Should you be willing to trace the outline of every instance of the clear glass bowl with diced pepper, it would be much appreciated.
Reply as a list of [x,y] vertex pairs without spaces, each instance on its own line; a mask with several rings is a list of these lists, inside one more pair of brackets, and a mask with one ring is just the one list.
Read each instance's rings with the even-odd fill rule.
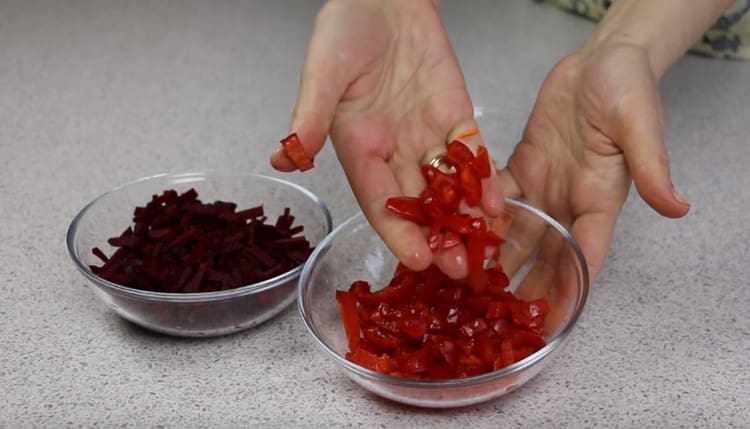
[[399,263],[361,213],[336,228],[314,251],[301,274],[298,304],[304,322],[318,348],[353,381],[375,394],[406,404],[425,407],[461,407],[492,399],[517,389],[541,371],[559,351],[583,309],[589,289],[588,267],[580,248],[566,228],[547,214],[521,201],[507,199],[503,215],[490,219],[462,213],[469,184],[474,206],[481,191],[475,185],[488,174],[488,160],[479,152],[477,156],[456,144],[447,154],[452,172],[446,175],[429,167],[422,170],[428,187],[418,196],[398,196],[385,203],[396,216],[423,225],[430,247],[437,252],[460,245],[465,252],[470,273],[463,279],[450,278],[434,266],[418,273]]

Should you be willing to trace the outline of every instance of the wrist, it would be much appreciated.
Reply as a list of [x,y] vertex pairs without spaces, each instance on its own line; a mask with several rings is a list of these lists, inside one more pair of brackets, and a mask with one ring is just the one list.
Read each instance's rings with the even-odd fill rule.
[[647,61],[650,72],[655,82],[658,82],[671,63],[668,64],[659,60],[662,58],[647,41],[636,37],[630,37],[626,35],[613,35],[605,37],[597,37],[594,35],[586,41],[579,51],[580,57],[587,58],[592,57],[598,52],[603,52],[620,49],[626,49],[632,52],[636,52]]
[[619,0],[614,2],[594,32],[584,44],[582,51],[591,52],[603,47],[624,46],[643,50],[647,55],[655,79],[659,79],[674,62],[687,51],[733,2],[733,0],[693,0],[688,7],[683,0]]

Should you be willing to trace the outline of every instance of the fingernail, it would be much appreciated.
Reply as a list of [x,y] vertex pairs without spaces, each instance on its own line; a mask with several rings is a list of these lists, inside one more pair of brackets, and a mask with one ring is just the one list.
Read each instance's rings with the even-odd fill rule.
[[676,189],[673,188],[673,194],[675,199],[682,204],[688,206],[690,206],[690,203],[677,192]]

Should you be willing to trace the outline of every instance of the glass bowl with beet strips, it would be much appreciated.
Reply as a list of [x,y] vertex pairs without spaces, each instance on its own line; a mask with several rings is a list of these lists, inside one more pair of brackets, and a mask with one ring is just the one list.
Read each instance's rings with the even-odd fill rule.
[[584,308],[589,288],[587,265],[579,246],[564,226],[545,213],[523,202],[507,199],[503,215],[487,221],[493,231],[505,240],[496,259],[502,268],[487,268],[486,288],[476,289],[465,280],[450,279],[433,266],[422,272],[413,272],[400,265],[361,213],[341,224],[317,247],[303,269],[297,303],[305,325],[322,354],[354,382],[374,394],[408,405],[433,408],[463,407],[498,398],[524,385],[550,363],[560,350]]
[[94,199],[79,212],[68,228],[67,247],[76,268],[83,274],[98,297],[123,318],[147,329],[174,336],[189,337],[205,337],[229,334],[253,327],[277,315],[294,301],[298,278],[305,262],[313,250],[332,229],[332,220],[326,205],[313,193],[294,183],[262,175],[213,172],[198,172],[179,174],[161,174],[140,179],[120,186]]

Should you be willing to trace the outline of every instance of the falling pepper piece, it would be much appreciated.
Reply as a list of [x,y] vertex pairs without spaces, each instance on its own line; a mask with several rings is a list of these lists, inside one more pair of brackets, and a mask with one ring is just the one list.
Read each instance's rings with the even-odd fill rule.
[[283,149],[287,156],[301,172],[314,168],[314,164],[313,160],[306,152],[297,134],[293,133],[281,140],[281,143]]

